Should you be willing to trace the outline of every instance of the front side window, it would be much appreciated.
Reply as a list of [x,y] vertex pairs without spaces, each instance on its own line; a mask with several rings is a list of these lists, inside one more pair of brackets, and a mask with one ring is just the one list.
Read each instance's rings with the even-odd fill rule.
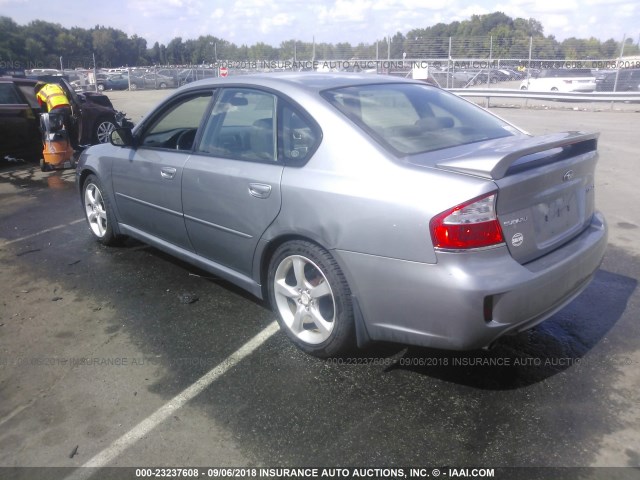
[[383,146],[398,156],[417,154],[516,134],[515,129],[505,122],[460,98],[436,88],[415,84],[379,84],[341,88],[323,92],[323,97],[364,130]]
[[197,130],[211,99],[212,92],[201,92],[178,100],[156,118],[149,129],[145,131],[141,140],[141,146],[167,149],[188,151],[192,149]]
[[277,100],[275,96],[269,93],[251,89],[241,88],[230,88],[222,91],[207,121],[198,152],[222,157],[246,160],[276,162],[276,116]]

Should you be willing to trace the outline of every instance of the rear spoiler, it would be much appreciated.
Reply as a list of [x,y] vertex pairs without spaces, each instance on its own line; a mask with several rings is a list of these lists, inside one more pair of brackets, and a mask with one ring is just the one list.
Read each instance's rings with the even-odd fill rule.
[[454,159],[448,159],[436,164],[438,168],[482,177],[495,180],[503,178],[516,161],[523,157],[530,155],[561,148],[564,154],[557,152],[548,152],[553,156],[560,154],[554,161],[587,152],[596,150],[599,133],[589,133],[571,131],[532,137],[507,137],[487,142],[483,144],[476,150]]

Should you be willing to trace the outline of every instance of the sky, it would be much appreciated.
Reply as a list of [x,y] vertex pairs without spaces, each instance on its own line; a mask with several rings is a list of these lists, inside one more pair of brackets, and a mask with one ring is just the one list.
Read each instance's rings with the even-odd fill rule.
[[46,20],[69,28],[77,26],[87,28],[99,25],[119,29],[131,36],[135,34],[146,39],[149,47],[156,41],[166,45],[174,38],[194,39],[201,35],[212,35],[239,45],[251,45],[261,42],[277,47],[281,42],[293,39],[305,42],[328,43],[348,42],[356,46],[359,42],[369,44],[399,32],[404,34],[413,29],[468,19],[474,14],[483,14],[500,11],[513,18],[534,18],[542,23],[545,35],[554,35],[559,41],[571,37],[621,40],[625,34],[636,43],[640,35],[640,2],[636,0],[479,0],[468,2],[456,0],[441,1],[427,0],[242,0],[229,1],[203,0],[109,0],[92,3],[67,0],[0,0],[0,15],[10,17],[21,26],[35,19]]

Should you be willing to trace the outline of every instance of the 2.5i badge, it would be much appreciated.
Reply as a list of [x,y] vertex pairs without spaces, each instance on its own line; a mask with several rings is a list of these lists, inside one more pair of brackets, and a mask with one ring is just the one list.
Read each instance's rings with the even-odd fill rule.
[[522,233],[517,233],[515,234],[514,234],[511,240],[512,245],[515,247],[521,246],[524,240],[524,237]]

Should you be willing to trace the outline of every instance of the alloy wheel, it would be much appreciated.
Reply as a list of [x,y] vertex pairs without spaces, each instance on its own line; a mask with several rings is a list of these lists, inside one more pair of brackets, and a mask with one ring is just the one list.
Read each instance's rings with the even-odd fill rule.
[[89,225],[93,233],[99,238],[104,237],[107,231],[107,214],[102,194],[99,189],[94,183],[91,183],[86,186],[84,196],[85,211]]
[[287,328],[300,340],[309,344],[319,344],[327,340],[333,331],[335,324],[336,307],[334,295],[328,280],[318,265],[306,257],[299,255],[292,255],[283,259],[277,267],[273,281],[273,287],[276,305],[282,319]]

